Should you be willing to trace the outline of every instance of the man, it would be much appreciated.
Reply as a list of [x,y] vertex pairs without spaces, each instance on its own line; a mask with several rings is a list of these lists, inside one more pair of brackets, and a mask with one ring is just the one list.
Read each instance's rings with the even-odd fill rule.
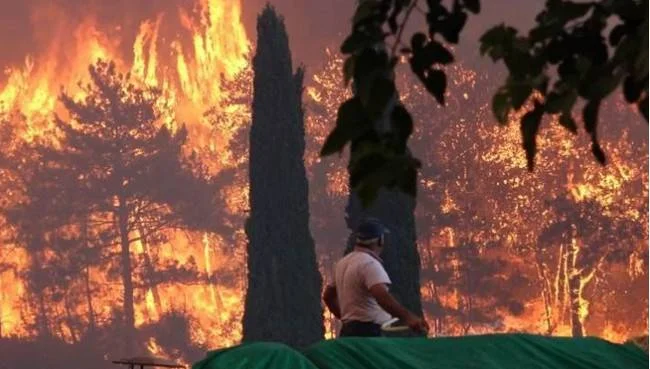
[[340,334],[341,337],[350,336],[364,337],[381,336],[381,325],[393,317],[397,317],[414,331],[426,333],[429,328],[426,322],[401,305],[388,291],[388,286],[391,282],[383,266],[379,256],[383,250],[385,233],[389,233],[381,223],[372,219],[364,222],[357,228],[356,237],[356,244],[352,252],[341,259],[335,267],[333,284],[327,286],[324,292],[323,299],[328,308],[343,324]]

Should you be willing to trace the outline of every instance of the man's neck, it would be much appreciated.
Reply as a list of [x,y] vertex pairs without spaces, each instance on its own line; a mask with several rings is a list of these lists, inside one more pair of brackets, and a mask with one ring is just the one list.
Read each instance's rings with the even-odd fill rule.
[[355,246],[354,249],[354,251],[363,252],[368,254],[372,256],[376,259],[382,263],[383,263],[383,261],[376,251],[369,248],[357,246]]

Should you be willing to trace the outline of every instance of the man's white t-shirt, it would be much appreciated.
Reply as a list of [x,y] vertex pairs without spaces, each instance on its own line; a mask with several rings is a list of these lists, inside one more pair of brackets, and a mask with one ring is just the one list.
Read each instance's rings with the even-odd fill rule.
[[342,322],[354,321],[373,322],[377,324],[381,324],[391,319],[390,315],[380,307],[376,300],[370,293],[369,288],[377,284],[391,284],[390,280],[380,261],[368,252],[355,250],[344,257],[335,265],[335,273],[334,284],[336,288],[339,305],[341,312],[341,318]]

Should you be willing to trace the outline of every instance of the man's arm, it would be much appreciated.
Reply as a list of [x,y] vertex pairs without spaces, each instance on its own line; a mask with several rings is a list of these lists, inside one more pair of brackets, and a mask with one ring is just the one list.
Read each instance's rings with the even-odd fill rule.
[[338,301],[336,287],[334,286],[328,285],[325,289],[323,296],[323,300],[325,304],[330,311],[337,319],[341,319],[340,309]]
[[375,299],[382,308],[387,312],[393,316],[405,321],[413,314],[408,310],[401,305],[390,293],[387,286],[384,284],[376,284],[370,287],[370,292]]
[[400,319],[408,326],[415,331],[420,331],[426,333],[429,329],[428,324],[422,319],[411,312],[400,304],[390,293],[386,284],[380,283],[370,287],[370,292],[382,308],[391,315]]

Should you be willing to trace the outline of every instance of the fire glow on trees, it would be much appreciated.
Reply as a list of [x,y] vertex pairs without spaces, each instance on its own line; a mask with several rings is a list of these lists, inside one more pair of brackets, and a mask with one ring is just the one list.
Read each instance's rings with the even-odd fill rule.
[[[551,129],[540,138],[538,170],[528,175],[519,132],[514,124],[505,129],[493,122],[487,101],[498,79],[485,72],[456,65],[449,69],[450,81],[446,108],[436,107],[429,95],[405,76],[399,81],[402,100],[418,120],[411,147],[423,163],[418,200],[418,243],[422,260],[422,289],[423,303],[436,333],[440,335],[511,330],[568,335],[573,329],[618,340],[645,329],[648,315],[643,302],[632,303],[638,299],[647,301],[646,282],[624,265],[636,265],[647,256],[647,183],[647,139],[629,132],[603,129],[607,150],[611,150],[614,161],[604,169],[591,162],[587,137],[576,140],[560,129]],[[338,107],[345,94],[338,74],[329,72],[342,70],[343,58],[328,52],[329,60],[307,91],[307,106],[316,105],[308,119],[313,151],[320,148],[328,131],[319,129],[334,121]],[[312,201],[312,207],[322,209],[335,205],[342,213],[347,195],[347,173],[339,161],[324,159],[312,170],[329,179],[326,193],[335,198],[323,198],[321,191]],[[609,106],[605,115],[611,122],[640,120],[620,99]],[[624,300],[636,307],[638,316],[607,315]],[[605,290],[610,284],[630,284],[624,291]],[[584,201],[593,202],[593,208],[566,213],[566,209],[581,208]],[[569,235],[572,224],[583,230],[579,238]],[[574,323],[569,315],[572,310],[579,317]],[[605,236],[608,229],[616,235],[612,240]],[[647,277],[647,267],[644,263],[643,272]],[[471,256],[476,250],[480,257]],[[325,213],[313,211],[314,216]],[[611,299],[618,294],[621,300]]]
[[[604,170],[592,163],[585,141],[571,139],[561,130],[550,130],[541,138],[537,172],[528,174],[516,127],[498,128],[489,113],[489,95],[496,86],[488,73],[456,65],[451,68],[447,108],[438,108],[427,94],[406,78],[403,99],[419,121],[412,145],[424,162],[417,208],[418,242],[422,259],[422,293],[426,312],[439,335],[514,330],[570,335],[572,329],[571,312],[578,313],[580,326],[588,333],[619,341],[645,330],[647,323],[647,206],[648,202],[647,141],[629,130],[619,134],[604,132],[602,140],[612,161]],[[250,44],[240,21],[241,9],[238,1],[197,0],[194,11],[181,10],[142,22],[131,42],[127,37],[117,40],[90,18],[75,27],[61,26],[41,54],[27,57],[23,66],[11,67],[0,87],[1,128],[11,128],[16,137],[2,145],[3,155],[10,155],[16,143],[52,137],[52,113],[65,114],[57,100],[60,85],[76,99],[84,96],[76,81],[87,81],[88,66],[98,58],[114,61],[118,70],[128,72],[141,83],[160,88],[162,115],[188,124],[189,140],[185,150],[209,168],[209,174],[218,178],[224,203],[223,226],[210,233],[170,230],[165,240],[135,241],[131,255],[136,264],[135,324],[144,332],[181,310],[190,317],[193,343],[211,348],[230,345],[240,340],[245,274],[245,236],[242,229],[248,207],[246,166],[251,76],[247,57]],[[344,207],[347,200],[347,175],[343,160],[318,160],[318,152],[334,120],[336,109],[346,95],[340,74],[342,57],[327,50],[322,68],[316,71],[305,87],[307,150],[305,157],[310,183],[312,228],[326,281],[333,260],[341,254],[345,243]],[[92,319],[99,325],[110,323],[122,292],[117,278],[105,269],[91,268],[68,283],[68,291],[51,290],[44,296],[52,333],[70,343],[83,333]],[[38,310],[26,282],[32,260],[22,245],[10,242],[12,230],[0,219],[2,238],[0,262],[0,337],[34,338]],[[165,268],[194,266],[202,272],[192,284],[146,278]],[[631,229],[627,221],[642,224],[642,231],[598,241],[598,226]],[[595,223],[595,236],[575,237],[565,229],[551,229],[559,217],[569,226]],[[623,104],[615,103],[604,114],[612,121],[637,119]],[[152,333],[146,344],[153,353],[164,353],[164,342]],[[21,192],[2,183],[3,196],[10,202]],[[597,213],[582,211],[583,201],[598,209]],[[130,43],[131,56],[125,57],[119,47]],[[476,288],[489,289],[497,299],[478,292]],[[626,252],[616,251],[619,244],[626,244]],[[90,299],[80,299],[88,288]],[[45,255],[54,261],[58,255]]]
[[[240,3],[215,0],[200,0],[191,12],[178,8],[178,22],[182,27],[173,30],[173,35],[180,35],[170,41],[164,33],[165,23],[174,14],[162,14],[155,19],[143,21],[133,42],[131,61],[119,53],[118,43],[127,41],[113,39],[100,31],[91,17],[75,28],[55,31],[51,46],[38,55],[26,57],[25,66],[7,69],[7,77],[0,90],[4,127],[11,125],[17,140],[28,142],[46,139],[57,145],[51,113],[67,115],[58,101],[59,86],[63,86],[73,99],[84,98],[84,90],[76,85],[77,81],[88,82],[88,66],[99,59],[114,61],[119,72],[130,72],[132,79],[161,90],[160,109],[164,123],[173,121],[186,122],[191,143],[187,153],[201,160],[215,176],[241,166],[243,152],[233,153],[229,146],[235,134],[247,124],[248,104],[240,99],[242,84],[237,80],[247,76],[249,43],[240,20]],[[193,323],[191,340],[196,343],[218,346],[233,344],[240,339],[241,298],[245,280],[241,268],[244,263],[241,203],[246,201],[245,176],[238,175],[221,190],[228,195],[228,206],[224,213],[224,234],[171,231],[164,242],[151,240],[148,244],[136,240],[132,246],[132,258],[139,267],[134,273],[136,289],[135,326],[143,329],[162,318],[165,313],[182,310],[188,311]],[[82,335],[88,323],[70,327],[69,318],[73,316],[83,323],[92,314],[97,324],[110,322],[121,294],[119,285],[105,268],[88,268],[89,302],[83,304],[65,296],[65,303],[54,303],[54,297],[46,295],[49,324],[54,334],[69,342]],[[20,245],[5,244],[2,250],[2,269],[0,321],[2,336],[30,337],[36,333],[31,327],[38,312],[23,303],[31,298],[24,278],[32,262]],[[202,271],[203,279],[189,285],[156,279],[156,272],[169,266],[179,267],[195,265]],[[81,277],[78,285],[72,284],[66,295],[78,294],[82,284]],[[218,118],[225,111],[231,119],[227,122]],[[73,38],[64,38],[64,32],[73,33]],[[12,239],[12,234],[4,234],[2,239]],[[71,313],[68,305],[78,305]],[[144,274],[155,281],[147,281]]]

